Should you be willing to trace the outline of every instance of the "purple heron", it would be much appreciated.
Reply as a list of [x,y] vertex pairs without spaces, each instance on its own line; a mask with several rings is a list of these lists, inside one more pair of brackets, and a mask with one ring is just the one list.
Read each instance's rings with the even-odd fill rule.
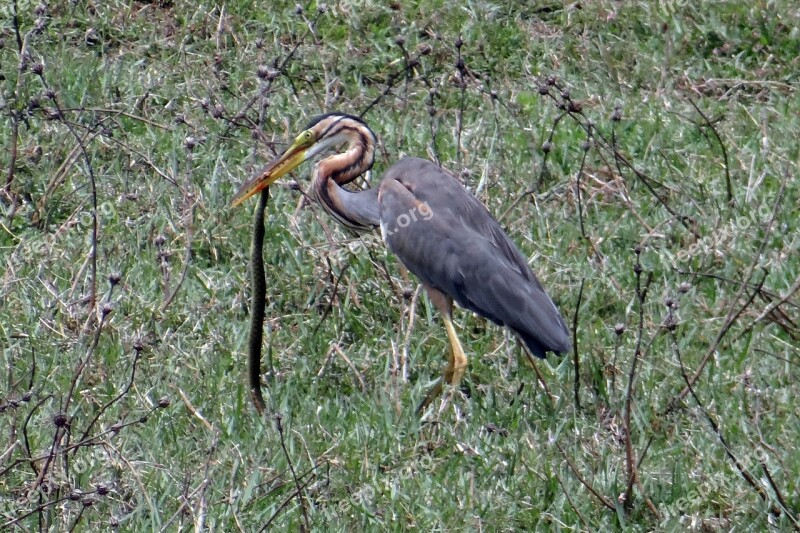
[[[232,201],[232,206],[237,206],[304,162],[332,150],[336,152],[317,162],[313,169],[310,194],[331,216],[344,226],[356,231],[369,231],[379,226],[386,245],[422,283],[432,302],[441,313],[450,345],[449,360],[443,375],[444,381],[457,388],[467,368],[467,358],[459,341],[452,319],[453,302],[511,330],[533,355],[543,359],[548,351],[560,354],[570,351],[570,336],[563,318],[520,252],[488,210],[452,176],[434,163],[408,156],[389,168],[377,187],[355,192],[342,187],[371,168],[374,163],[376,136],[360,118],[342,113],[330,113],[314,118],[294,140],[288,149],[242,185]],[[422,407],[441,391],[441,382],[429,394]]]

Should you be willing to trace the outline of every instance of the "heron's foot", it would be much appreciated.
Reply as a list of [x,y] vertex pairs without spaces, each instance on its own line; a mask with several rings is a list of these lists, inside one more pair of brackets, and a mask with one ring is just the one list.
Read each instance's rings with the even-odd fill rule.
[[443,380],[452,386],[454,390],[458,389],[466,372],[468,362],[466,357],[461,349],[460,344],[458,347],[458,353],[452,353],[448,365],[443,374]]
[[[461,382],[466,372],[468,362],[467,358],[459,341],[451,319],[448,315],[444,315],[444,324],[447,332],[450,345],[450,350],[448,364],[443,373],[443,379],[436,384],[428,393],[425,398],[419,406],[417,412],[421,415],[424,410],[430,405],[433,400],[442,394],[443,387],[443,383],[449,383],[451,392],[449,396],[451,396],[459,390]],[[447,398],[442,403],[439,412],[443,411],[448,403]]]
[[446,316],[444,323],[448,336],[450,347],[450,353],[447,367],[444,372],[444,380],[456,389],[458,388],[467,368],[468,361],[457,335],[451,319]]
[[461,387],[447,386],[448,392],[443,392],[445,388],[444,382],[440,380],[431,388],[417,408],[417,412],[418,416],[422,416],[427,408],[438,398],[442,396],[442,402],[438,409],[439,414],[445,411],[451,399],[454,399],[454,396],[459,393],[464,393]]
[[437,398],[442,395],[444,388],[444,383],[449,383],[449,392],[439,408],[440,413],[444,411],[450,399],[459,391],[462,380],[466,372],[467,365],[467,361],[459,344],[457,350],[451,350],[450,359],[447,366],[444,371],[442,380],[438,381],[429,391],[416,410],[420,416],[428,406]]
[[446,411],[449,404],[452,399],[455,404],[455,396],[459,391],[458,387],[453,387],[449,387],[449,392],[444,393],[442,399],[440,406],[438,411],[440,415]]
[[417,414],[421,416],[427,407],[437,398],[441,395],[443,388],[442,381],[438,381],[428,392],[423,400],[419,405],[417,409]]

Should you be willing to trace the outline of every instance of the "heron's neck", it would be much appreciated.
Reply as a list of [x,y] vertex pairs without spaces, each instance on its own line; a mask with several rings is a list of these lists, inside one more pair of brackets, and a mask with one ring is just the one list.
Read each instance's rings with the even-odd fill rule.
[[311,193],[327,212],[343,225],[358,231],[364,231],[379,225],[379,212],[377,198],[377,191],[369,190],[354,192],[343,189],[342,185],[347,184],[371,168],[374,161],[375,136],[365,125],[340,121],[335,124],[340,129],[316,149],[321,151],[346,142],[346,151],[325,158],[314,166]]
[[316,165],[315,180],[331,180],[340,185],[347,184],[370,169],[374,163],[375,149],[375,141],[372,132],[365,127],[361,128],[354,128],[343,126],[329,141],[321,143],[323,150],[326,145],[331,148],[346,141],[346,149],[343,153],[334,154],[323,159]]
[[[315,166],[313,174],[311,193],[315,200],[336,220],[343,225],[356,231],[367,231],[380,225],[380,219],[377,190],[373,188],[355,192],[344,189],[337,183],[338,179],[329,177],[323,174],[325,168],[323,165],[327,160]],[[345,184],[361,173],[342,181]]]

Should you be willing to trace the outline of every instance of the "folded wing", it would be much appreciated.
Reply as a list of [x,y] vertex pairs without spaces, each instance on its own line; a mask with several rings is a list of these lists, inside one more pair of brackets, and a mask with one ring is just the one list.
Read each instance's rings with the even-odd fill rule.
[[379,195],[381,226],[386,243],[409,270],[424,282],[450,296],[460,305],[514,331],[536,357],[544,357],[546,352],[564,353],[570,350],[569,333],[561,315],[516,247],[482,203],[464,189],[453,177],[431,162],[415,158],[405,158],[389,169],[380,184]]

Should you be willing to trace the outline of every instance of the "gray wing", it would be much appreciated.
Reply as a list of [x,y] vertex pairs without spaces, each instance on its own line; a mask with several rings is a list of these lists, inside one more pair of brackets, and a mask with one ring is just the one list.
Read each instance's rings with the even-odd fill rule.
[[535,355],[543,358],[548,350],[562,354],[571,350],[569,333],[562,317],[519,251],[482,203],[464,189],[453,177],[431,162],[416,158],[406,158],[391,167],[381,182],[378,193],[382,233],[389,248],[409,270],[424,282],[448,295],[460,305],[514,331]]

